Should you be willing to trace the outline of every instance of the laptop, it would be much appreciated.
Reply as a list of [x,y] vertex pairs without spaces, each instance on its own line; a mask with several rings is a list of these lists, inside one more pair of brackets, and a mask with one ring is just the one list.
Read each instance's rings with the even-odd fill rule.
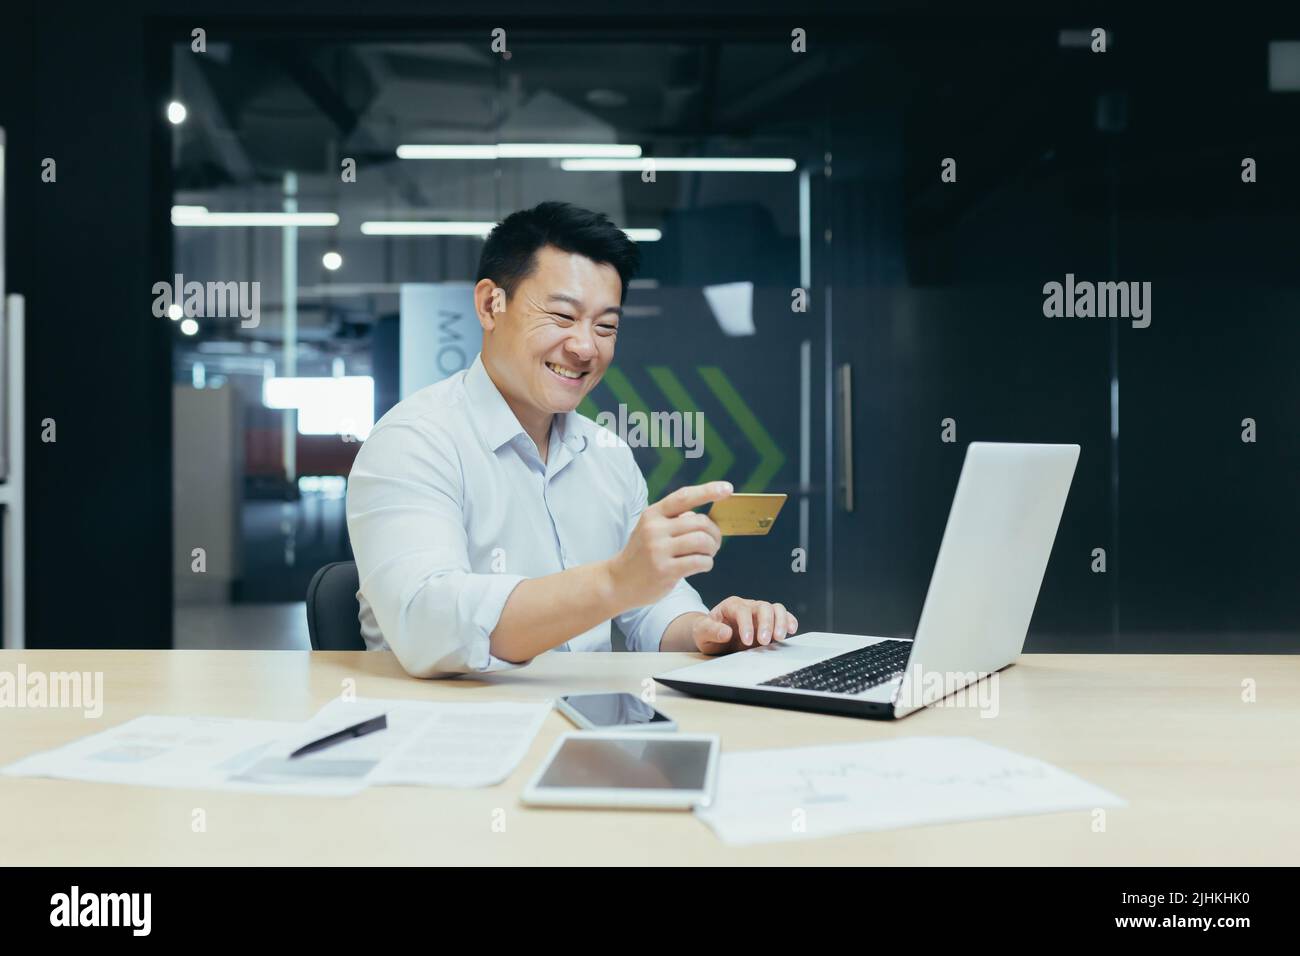
[[1022,650],[1079,455],[1079,445],[988,443],[969,444],[914,639],[811,632],[671,671],[655,678],[660,684],[695,696],[731,702],[884,719],[900,718],[987,677],[1013,663]]

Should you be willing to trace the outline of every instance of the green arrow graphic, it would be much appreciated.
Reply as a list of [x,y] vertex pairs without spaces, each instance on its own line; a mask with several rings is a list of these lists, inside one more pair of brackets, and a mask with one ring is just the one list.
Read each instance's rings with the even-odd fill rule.
[[700,376],[760,455],[760,462],[748,479],[737,489],[742,492],[762,492],[785,462],[785,456],[719,367],[699,367]]
[[[707,466],[695,480],[694,484],[702,484],[725,477],[734,462],[734,455],[715,429],[710,430],[706,439],[702,427],[700,437],[708,461]],[[646,369],[649,375],[675,409],[685,416],[697,412],[700,407],[668,367],[656,366]]]
[[[685,460],[683,455],[678,449],[658,447],[654,448],[660,460],[646,479],[648,498],[651,503],[655,502],[672,477],[680,468]],[[629,412],[640,412],[649,420],[649,409],[626,376],[616,368],[610,368],[604,378],[604,382],[619,401],[627,406]]]

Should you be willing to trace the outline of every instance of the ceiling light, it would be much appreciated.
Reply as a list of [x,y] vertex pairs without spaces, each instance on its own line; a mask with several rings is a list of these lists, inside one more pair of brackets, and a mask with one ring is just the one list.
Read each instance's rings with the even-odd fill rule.
[[366,221],[361,224],[361,232],[366,235],[387,235],[406,236],[421,235],[472,236],[485,237],[497,223],[491,222],[467,221]]
[[795,170],[797,165],[793,158],[716,158],[694,157],[646,157],[638,159],[596,158],[581,158],[563,159],[560,164],[562,169],[568,171],[628,171],[637,172],[648,170],[671,172],[684,171],[707,172],[790,172]]
[[[463,236],[485,238],[495,226],[496,222],[482,221],[365,221],[360,226],[362,234],[373,236]],[[623,230],[631,240],[642,242],[659,241],[662,237],[661,230],[650,228]]]
[[444,144],[405,144],[398,146],[396,153],[399,158],[408,159],[490,160],[524,158],[636,158],[641,156],[641,147],[633,144],[527,143],[503,143],[499,144],[464,145]]
[[185,206],[172,206],[171,220],[174,226],[195,227],[282,227],[286,226],[325,227],[336,226],[339,221],[338,214],[330,212],[305,213],[267,212],[210,212],[205,207]]

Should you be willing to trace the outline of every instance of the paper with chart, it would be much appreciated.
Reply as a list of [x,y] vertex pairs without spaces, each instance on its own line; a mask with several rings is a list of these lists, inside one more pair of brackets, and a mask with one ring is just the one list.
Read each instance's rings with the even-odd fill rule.
[[724,754],[720,761],[716,796],[710,807],[694,811],[726,843],[739,845],[830,836],[853,832],[1127,805],[1122,799],[1050,764],[966,737],[915,737],[894,740]]

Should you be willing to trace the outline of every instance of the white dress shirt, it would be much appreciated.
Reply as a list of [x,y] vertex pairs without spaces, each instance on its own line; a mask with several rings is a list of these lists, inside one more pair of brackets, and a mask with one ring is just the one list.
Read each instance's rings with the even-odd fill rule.
[[[554,416],[546,464],[487,373],[480,357],[466,370],[410,395],[381,418],[360,450],[350,473],[346,507],[349,534],[359,572],[362,633],[370,649],[391,648],[407,672],[420,678],[510,667],[490,653],[490,638],[508,598],[519,582],[614,556],[623,548],[647,503],[647,487],[627,444],[597,439],[601,427],[575,412]],[[684,580],[654,605],[629,610],[616,618],[631,651],[657,651],[666,626],[684,612],[708,612],[696,591]],[[556,648],[573,651],[611,651],[610,625],[607,621]]]

